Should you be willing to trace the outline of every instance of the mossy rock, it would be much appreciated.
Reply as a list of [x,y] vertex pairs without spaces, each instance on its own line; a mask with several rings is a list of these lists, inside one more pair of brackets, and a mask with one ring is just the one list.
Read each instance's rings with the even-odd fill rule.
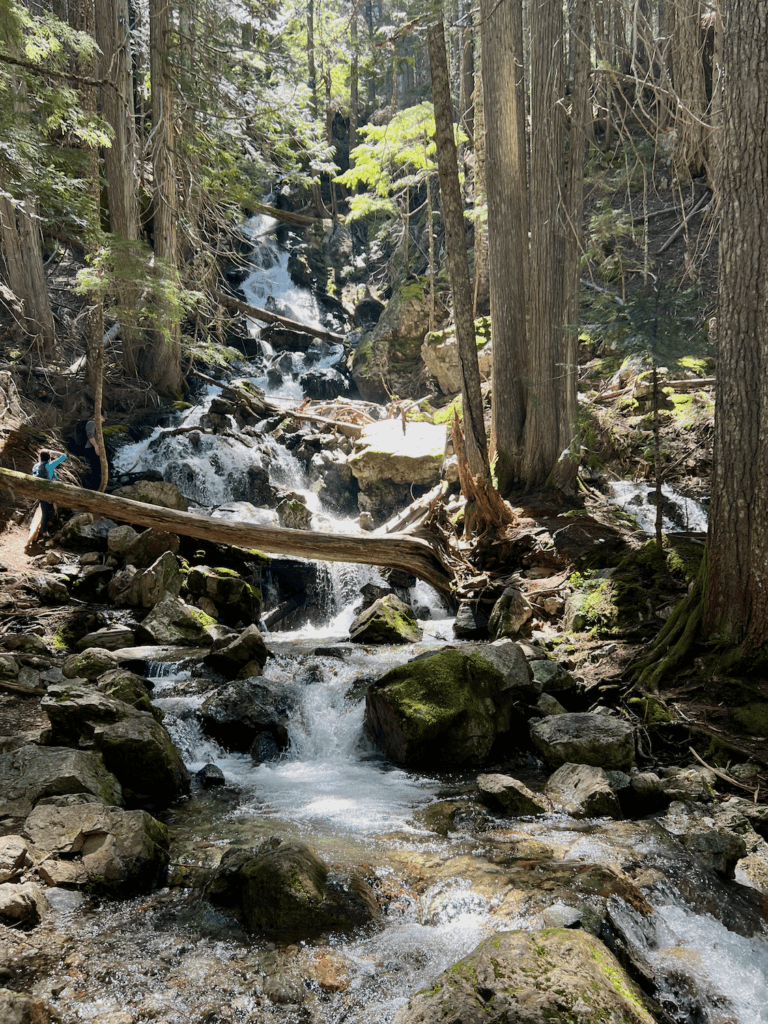
[[388,594],[377,600],[367,609],[355,618],[350,627],[350,640],[357,643],[372,644],[398,644],[418,642],[423,636],[412,608],[394,594]]
[[758,701],[730,710],[730,718],[740,731],[755,736],[768,737],[768,701]]
[[627,701],[627,705],[638,717],[645,724],[654,724],[671,722],[675,719],[672,713],[661,700],[651,696],[643,698],[637,697],[631,698]]

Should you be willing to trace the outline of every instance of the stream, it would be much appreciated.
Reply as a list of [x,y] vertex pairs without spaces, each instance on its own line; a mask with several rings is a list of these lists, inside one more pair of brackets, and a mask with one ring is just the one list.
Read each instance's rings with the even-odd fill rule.
[[[408,999],[495,930],[582,925],[625,954],[673,1024],[757,1024],[768,1021],[768,937],[763,894],[739,882],[725,881],[678,841],[673,824],[691,805],[674,805],[669,814],[639,821],[573,820],[562,814],[498,820],[468,801],[477,773],[430,776],[396,768],[376,752],[363,735],[364,682],[426,650],[453,642],[452,620],[436,595],[419,583],[410,595],[425,634],[422,643],[406,647],[359,647],[346,640],[362,584],[383,581],[372,567],[321,566],[310,616],[295,628],[264,633],[270,656],[263,675],[291,690],[297,707],[288,725],[289,751],[258,765],[248,755],[229,752],[201,733],[195,713],[211,687],[198,655],[145,653],[145,671],[154,684],[153,698],[191,774],[214,762],[225,774],[226,786],[209,792],[194,784],[192,797],[164,815],[173,835],[172,861],[176,884],[145,897],[114,904],[58,889],[49,894],[57,929],[76,940],[76,951],[63,960],[51,996],[64,1024],[237,1024],[312,1022],[316,1024],[389,1024]],[[284,946],[245,933],[236,918],[204,898],[194,884],[230,845],[253,846],[273,835],[303,839],[327,862],[360,866],[386,907],[379,927]],[[238,486],[244,472],[241,449],[228,438],[204,433],[161,438],[159,428],[151,437],[122,449],[115,469],[157,469],[190,499],[192,509],[272,523],[275,513],[244,502]],[[242,286],[248,300],[308,322],[321,323],[323,313],[312,295],[290,282],[285,251],[274,240],[274,222],[255,217],[245,226],[257,245],[253,272]],[[304,495],[316,528],[355,531],[356,521],[340,519],[322,506],[296,457],[266,434],[249,452],[275,483]],[[296,352],[281,360],[280,382],[268,376],[276,354],[268,347],[243,372],[277,399],[298,399],[307,356]],[[521,879],[519,863],[536,861],[589,866],[589,885],[555,869],[551,879]],[[456,828],[446,835],[429,827],[431,814],[443,800],[457,801]],[[218,390],[211,385],[195,407],[177,416],[178,426],[198,424]],[[521,759],[521,777],[534,789],[547,777],[531,756]],[[339,346],[316,349],[315,365],[333,366]],[[646,910],[614,880],[619,872],[647,902]]]

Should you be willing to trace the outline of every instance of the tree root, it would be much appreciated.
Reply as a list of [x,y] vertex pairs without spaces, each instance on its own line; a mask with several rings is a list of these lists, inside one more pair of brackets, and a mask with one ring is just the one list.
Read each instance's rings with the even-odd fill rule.
[[661,680],[667,674],[678,667],[689,652],[698,635],[703,615],[705,599],[705,590],[700,573],[691,591],[676,607],[657,637],[653,642],[643,658],[636,662],[631,672],[631,677],[636,687],[652,694],[658,693]]

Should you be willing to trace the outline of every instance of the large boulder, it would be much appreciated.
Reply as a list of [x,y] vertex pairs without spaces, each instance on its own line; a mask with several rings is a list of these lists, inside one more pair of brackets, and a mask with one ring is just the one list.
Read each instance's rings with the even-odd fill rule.
[[113,652],[104,648],[93,646],[78,654],[73,654],[66,659],[62,667],[63,675],[69,679],[84,679],[92,681],[104,673],[119,666],[119,660]]
[[[455,326],[445,329],[431,332],[427,334],[421,347],[421,356],[428,369],[437,380],[440,389],[444,395],[459,394],[462,386],[462,377],[455,331]],[[475,321],[476,342],[479,368],[481,376],[489,379],[492,369],[492,351],[490,341],[490,318],[484,317]]]
[[435,654],[419,657],[388,672],[367,690],[364,727],[369,738],[395,763],[433,768],[443,768],[482,764],[498,739],[517,726],[521,731],[524,727],[514,714],[514,704],[520,700],[534,700],[537,694],[526,658],[519,646],[511,641],[503,641],[471,650],[445,649]]
[[68,794],[88,794],[107,804],[123,804],[123,797],[119,781],[106,767],[100,754],[95,751],[76,750],[65,747],[48,746],[44,747],[29,744],[0,755],[0,816],[13,816],[22,817],[28,815],[41,799]]
[[221,674],[230,678],[236,677],[245,671],[248,677],[260,675],[269,654],[261,633],[256,625],[252,624],[228,642],[215,645],[214,649],[203,659],[208,666]]
[[619,820],[623,818],[618,798],[611,787],[608,775],[602,768],[581,764],[565,763],[548,779],[546,792],[548,797],[555,806],[575,818],[600,817],[610,817]]
[[126,564],[132,565],[139,569],[149,568],[164,552],[178,553],[180,543],[178,535],[153,529],[147,529],[137,535],[136,539],[124,553]]
[[29,856],[27,844],[20,835],[10,835],[0,838],[0,884],[15,880],[32,862]]
[[235,570],[220,567],[212,568],[206,565],[199,565],[189,570],[186,581],[188,590],[202,606],[202,598],[211,603],[216,619],[230,626],[250,624],[259,620],[261,613],[261,590],[244,580]]
[[608,949],[594,936],[585,931],[566,928],[555,928],[537,932],[515,931],[498,933],[484,940],[471,954],[452,966],[435,980],[434,984],[415,995],[395,1016],[394,1024],[526,1024],[654,1024],[654,1018],[646,1008],[643,996]]
[[238,894],[248,927],[273,935],[292,939],[308,938],[324,932],[359,926],[378,919],[380,915],[372,890],[360,876],[333,872],[306,844],[297,840],[280,841],[273,838],[254,852],[233,849],[222,860],[216,882],[225,894]]
[[119,607],[125,605],[146,608],[154,608],[167,594],[177,598],[185,581],[176,557],[170,550],[164,552],[146,569],[138,570],[132,565],[127,566],[111,580],[109,593],[114,604]]
[[383,515],[413,498],[413,487],[427,491],[440,481],[446,442],[446,427],[421,422],[409,422],[405,425],[400,419],[381,421],[367,425],[356,444],[356,453],[349,459],[348,463],[356,479],[360,492],[358,503],[361,509]]
[[607,716],[588,713],[573,713],[547,717],[535,723],[531,728],[531,739],[544,760],[552,767],[559,767],[566,763],[591,765],[607,769],[628,769],[634,762],[634,736],[632,727],[625,721]]
[[157,806],[165,806],[189,792],[190,780],[180,755],[163,726],[151,714],[90,687],[72,685],[51,686],[42,704],[51,722],[54,742],[63,742],[73,746],[95,747],[100,753],[107,768],[120,780],[128,804],[148,803]]
[[152,610],[136,630],[136,640],[138,644],[156,645],[179,644],[201,644],[209,646],[216,637],[218,628],[215,620],[200,609],[191,606],[172,594],[166,594]]
[[495,639],[517,636],[522,628],[533,617],[533,608],[524,593],[516,587],[507,587],[494,605],[488,623],[490,635]]
[[150,699],[150,692],[146,681],[140,676],[124,668],[117,668],[106,672],[97,679],[97,690],[138,710],[152,714],[158,721],[162,721],[162,712],[153,706]]
[[[26,929],[31,928],[38,924],[49,908],[43,893],[40,887],[30,882],[19,884],[0,884],[0,923],[10,927]],[[0,1016],[0,1020],[5,1024],[9,1018]]]
[[144,480],[117,489],[113,492],[114,496],[125,498],[174,510],[188,511],[188,501],[181,493],[176,485],[170,482]]
[[108,518],[96,517],[88,513],[77,513],[65,523],[60,532],[61,541],[67,547],[78,548],[88,550],[106,550],[108,545],[108,536],[110,531],[118,525]]
[[291,690],[283,684],[270,680],[247,679],[222,687],[205,700],[196,713],[203,731],[229,750],[248,752],[256,748],[257,753],[272,748],[276,754],[288,747],[287,725],[289,717],[295,708],[295,697]]
[[376,600],[355,618],[350,626],[349,639],[354,642],[368,644],[398,644],[418,642],[423,636],[412,608],[393,593]]
[[26,819],[23,832],[38,852],[46,854],[39,868],[40,876],[48,885],[85,889],[96,894],[124,897],[148,891],[163,879],[169,862],[169,836],[167,828],[143,810],[125,810],[93,803],[86,803],[73,806],[39,804]]
[[[351,358],[351,374],[363,400],[383,403],[388,401],[392,394],[411,397],[419,388],[418,377],[423,368],[421,350],[422,341],[430,326],[431,304],[428,281],[424,279],[406,281],[396,289],[373,330],[363,335]],[[437,301],[436,320],[440,320],[444,314],[443,302]]]

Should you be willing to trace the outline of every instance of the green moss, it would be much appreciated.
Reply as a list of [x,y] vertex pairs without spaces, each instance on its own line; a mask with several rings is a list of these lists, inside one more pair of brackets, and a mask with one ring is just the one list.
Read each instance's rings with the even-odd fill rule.
[[671,540],[672,549],[667,553],[666,560],[669,571],[672,576],[688,584],[694,580],[698,574],[704,551],[703,546],[684,542],[678,542]]
[[446,406],[433,414],[432,420],[436,425],[449,424],[453,422],[454,414],[457,414],[460,421],[463,419],[463,406],[461,396],[457,396]]
[[65,651],[74,649],[84,633],[64,624],[56,632],[51,639],[51,644],[55,649]]
[[768,702],[762,701],[748,704],[732,710],[730,716],[733,722],[744,732],[757,736],[768,737]]
[[130,428],[126,425],[111,425],[102,427],[102,432],[105,437],[110,437],[122,434],[130,434]]
[[658,699],[654,697],[642,698],[637,697],[631,698],[626,702],[628,706],[644,723],[655,724],[661,722],[670,722],[674,720],[674,717],[667,707]]

